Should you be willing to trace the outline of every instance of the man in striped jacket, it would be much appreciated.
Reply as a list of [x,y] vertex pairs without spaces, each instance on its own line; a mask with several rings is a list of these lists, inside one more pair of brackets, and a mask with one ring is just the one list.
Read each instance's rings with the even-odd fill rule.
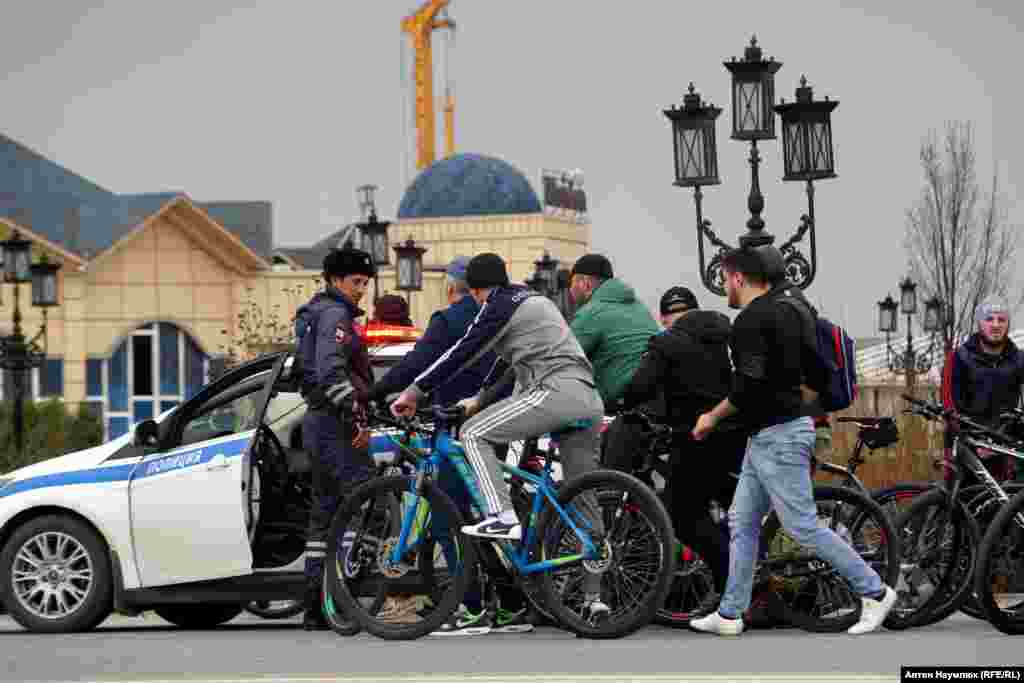
[[[521,528],[495,454],[495,446],[559,431],[559,451],[566,480],[596,468],[599,432],[604,406],[596,388],[592,367],[559,310],[551,301],[524,286],[510,284],[504,261],[497,254],[485,253],[472,258],[466,268],[466,280],[471,294],[481,308],[465,335],[403,391],[390,408],[395,415],[413,415],[419,400],[455,377],[492,349],[499,358],[496,370],[503,379],[460,403],[471,417],[461,430],[461,439],[488,507],[486,519],[461,529],[466,534],[494,540],[520,540]],[[610,610],[599,598],[599,576],[596,587],[585,586],[585,597],[595,618]],[[510,398],[494,402],[501,389],[514,380],[516,391]],[[595,508],[588,515],[599,525]]]

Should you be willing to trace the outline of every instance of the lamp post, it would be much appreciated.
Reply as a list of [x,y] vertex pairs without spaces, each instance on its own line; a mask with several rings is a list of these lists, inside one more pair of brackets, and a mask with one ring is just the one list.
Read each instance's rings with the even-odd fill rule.
[[[757,141],[775,139],[775,113],[782,119],[784,170],[783,181],[805,181],[808,208],[794,234],[778,248],[784,257],[787,276],[798,287],[805,289],[814,281],[817,268],[813,181],[835,177],[831,125],[831,113],[839,103],[828,99],[817,101],[803,76],[796,91],[796,102],[773,105],[775,73],[783,65],[772,58],[765,60],[755,37],[746,49],[742,60],[733,59],[723,64],[732,76],[732,139],[750,142],[751,181],[747,204],[750,214],[746,224],[748,232],[739,238],[739,246],[753,248],[774,244],[775,237],[766,231],[762,214],[765,203],[759,180],[760,155]],[[673,106],[663,112],[672,125],[676,186],[694,188],[699,265],[702,282],[709,291],[724,297],[725,291],[721,259],[731,246],[715,234],[703,213],[703,186],[719,185],[715,123],[722,110],[712,104],[703,102],[691,83],[680,107]],[[809,259],[796,246],[806,235],[809,239]],[[708,262],[705,256],[705,238],[717,252]]]
[[[12,319],[13,333],[3,338],[0,350],[0,368],[12,375],[14,394],[14,405],[13,418],[16,450],[20,456],[24,450],[24,405],[27,371],[41,366],[46,357],[47,317],[48,308],[57,306],[57,287],[56,278],[61,264],[50,263],[44,253],[37,264],[31,264],[31,242],[22,238],[17,230],[9,239],[0,243],[3,255],[3,283],[13,285],[14,306]],[[20,285],[31,281],[31,305],[42,309],[43,319],[38,331],[30,340],[26,338],[21,326]]]
[[[913,346],[912,317],[917,311],[916,284],[908,277],[900,281],[900,300],[898,304],[889,294],[883,301],[878,302],[879,320],[879,331],[885,334],[889,371],[905,377],[906,386],[909,390],[914,386],[917,374],[927,373],[932,367],[935,338],[935,334],[943,327],[943,302],[934,295],[925,304],[924,331],[932,335],[928,349],[920,354]],[[907,316],[907,333],[906,346],[902,354],[898,353],[892,348],[890,335],[896,332],[898,312]]]
[[428,249],[416,244],[411,235],[405,243],[394,246],[393,249],[396,253],[396,289],[406,292],[411,312],[412,309],[412,291],[422,291],[423,267],[423,255]]
[[[369,253],[378,271],[381,267],[390,265],[390,255],[388,229],[390,222],[379,220],[376,212],[374,196],[377,186],[370,184],[358,186],[357,191],[361,196],[359,203],[362,219],[356,226],[359,232],[361,247]],[[377,274],[374,274],[374,296],[375,300],[381,296]]]
[[540,259],[535,262],[535,269],[531,277],[524,282],[527,286],[542,294],[554,302],[564,317],[569,318],[571,313],[571,307],[568,301],[569,279],[570,271],[566,269],[559,269],[559,260],[552,258],[549,252],[545,251]]

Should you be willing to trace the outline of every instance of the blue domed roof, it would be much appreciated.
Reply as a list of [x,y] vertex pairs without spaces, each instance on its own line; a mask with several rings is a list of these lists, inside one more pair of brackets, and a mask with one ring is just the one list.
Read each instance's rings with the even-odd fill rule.
[[513,166],[499,159],[473,154],[458,154],[435,162],[421,173],[408,188],[400,203],[398,218],[403,219],[535,213],[541,212],[541,204],[525,176]]

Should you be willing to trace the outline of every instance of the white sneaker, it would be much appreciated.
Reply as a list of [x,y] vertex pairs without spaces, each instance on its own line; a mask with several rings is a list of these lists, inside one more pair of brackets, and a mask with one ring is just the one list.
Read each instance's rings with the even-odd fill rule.
[[474,525],[468,525],[461,527],[461,531],[466,534],[472,536],[495,540],[521,540],[521,525],[517,522],[510,523],[503,521],[497,516],[489,517]]
[[728,619],[721,616],[717,610],[710,614],[699,619],[691,620],[689,623],[690,628],[702,632],[711,633],[724,636],[738,636],[744,631],[744,623],[742,617],[734,619]]
[[857,635],[869,633],[880,627],[897,600],[897,594],[890,586],[885,586],[885,595],[881,601],[866,597],[862,597],[862,613],[858,622],[848,629],[848,634]]

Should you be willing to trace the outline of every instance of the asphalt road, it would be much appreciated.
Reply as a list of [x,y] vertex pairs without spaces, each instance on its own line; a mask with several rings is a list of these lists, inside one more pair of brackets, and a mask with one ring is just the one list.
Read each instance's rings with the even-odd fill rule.
[[516,680],[526,683],[584,680],[593,683],[608,681],[726,680],[801,681],[840,680],[898,680],[900,665],[1024,665],[1024,640],[1001,634],[985,623],[960,615],[925,629],[901,632],[882,632],[860,637],[808,634],[793,630],[758,631],[727,639],[652,626],[619,641],[587,641],[548,627],[526,634],[388,642],[364,634],[342,639],[331,633],[305,633],[296,619],[275,623],[244,615],[217,630],[198,632],[179,631],[152,614],[138,618],[112,617],[97,632],[60,636],[27,634],[7,617],[0,617],[0,680],[9,681],[250,681],[287,681],[307,683],[338,680],[379,681],[400,678],[443,683],[448,680]]

